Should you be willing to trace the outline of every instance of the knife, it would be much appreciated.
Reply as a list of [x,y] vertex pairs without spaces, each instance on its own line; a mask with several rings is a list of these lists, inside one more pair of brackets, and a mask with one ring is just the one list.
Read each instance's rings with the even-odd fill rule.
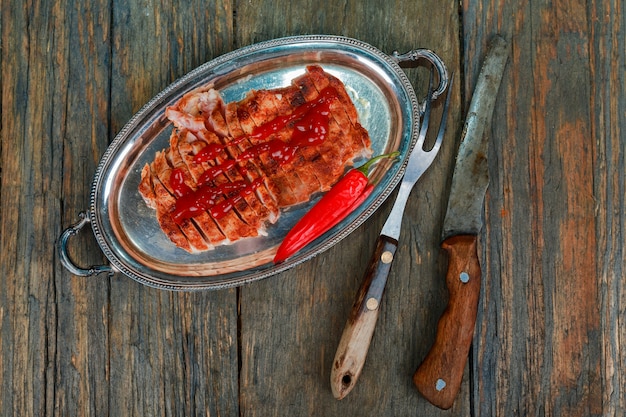
[[484,198],[489,181],[487,159],[488,141],[484,131],[491,123],[494,105],[508,56],[508,46],[506,41],[498,35],[491,43],[477,82],[463,130],[452,181],[450,194],[442,232],[442,247],[448,254],[448,268],[446,276],[446,284],[449,294],[448,304],[438,323],[435,341],[431,349],[413,376],[413,381],[422,395],[438,408],[447,409],[451,407],[459,390],[474,331],[481,282],[481,271],[477,253],[477,236],[481,229]]
[[[433,73],[431,72],[428,94],[425,104],[422,122],[418,138],[409,158],[403,179],[400,185],[394,204],[377,240],[375,248],[365,273],[364,278],[344,329],[331,367],[331,389],[336,399],[343,399],[355,385],[361,373],[373,334],[378,315],[380,303],[398,244],[404,209],[413,186],[434,160],[439,150],[444,134],[451,93],[451,88],[448,84],[448,90],[437,137],[434,144],[429,151],[423,149],[429,122],[433,92]],[[446,83],[448,79],[442,79],[439,83]]]

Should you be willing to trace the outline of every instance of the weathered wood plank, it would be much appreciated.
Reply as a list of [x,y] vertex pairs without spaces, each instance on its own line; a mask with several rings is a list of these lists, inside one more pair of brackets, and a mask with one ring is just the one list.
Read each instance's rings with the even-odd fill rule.
[[[109,137],[108,116],[110,105],[107,94],[110,84],[110,46],[107,42],[110,36],[110,14],[106,4],[95,1],[69,7],[57,5],[59,16],[58,26],[65,36],[41,33],[57,42],[62,53],[55,57],[61,69],[63,83],[56,94],[63,98],[63,104],[59,106],[61,135],[53,139],[64,149],[60,171],[63,175],[62,206],[57,229],[77,220],[78,212],[88,207],[91,180]],[[55,261],[57,268],[54,280],[56,311],[55,323],[51,328],[56,330],[56,339],[51,345],[56,353],[51,364],[55,372],[48,381],[48,401],[53,410],[65,410],[71,414],[94,415],[109,413],[108,390],[108,351],[102,347],[108,346],[108,315],[109,286],[106,277],[88,279],[72,277]],[[71,245],[71,256],[83,266],[102,264],[105,260],[88,231],[81,235],[82,242]]]
[[[342,401],[334,400],[330,390],[330,368],[346,320],[375,241],[390,205],[385,205],[376,216],[339,245],[305,264],[278,276],[243,288],[241,294],[241,331],[242,339],[241,402],[243,415],[439,415],[440,411],[421,398],[410,378],[429,348],[427,339],[432,336],[444,294],[439,288],[445,280],[439,257],[439,239],[442,205],[446,199],[447,176],[450,171],[459,119],[456,109],[449,121],[450,127],[444,148],[433,166],[417,186],[408,208],[399,250],[383,301],[373,342],[362,374],[354,390]],[[241,5],[237,10],[237,38],[240,45],[288,35],[315,33],[339,34],[363,40],[388,53],[396,50],[403,52],[419,47],[429,47],[438,52],[454,71],[458,69],[458,17],[455,2],[389,3],[348,1],[339,6],[330,2],[269,2]],[[458,415],[469,414],[469,390],[465,388],[455,409]],[[415,84],[424,88],[423,72],[413,70],[408,73]],[[278,15],[274,10],[286,10]]]
[[[626,7],[619,0],[543,2],[463,1],[459,16],[456,2],[351,1],[213,1],[75,2],[6,0],[1,9],[0,253],[0,414],[20,416],[59,415],[425,415],[623,415],[626,409],[626,351],[619,346],[626,337],[624,287],[626,199],[624,126],[626,122]],[[330,366],[346,319],[389,203],[349,238],[319,257],[278,276],[234,290],[204,293],[173,293],[147,288],[123,276],[74,278],[60,266],[53,245],[59,235],[88,205],[92,178],[105,148],[134,112],[170,82],[202,63],[235,48],[266,39],[307,33],[339,34],[361,39],[387,52],[426,47],[434,49],[459,74],[445,146],[410,198],[399,248],[364,371],[354,391],[343,402],[333,399],[329,387]],[[490,165],[491,183],[486,202],[486,226],[481,237],[484,283],[472,355],[461,392],[453,408],[445,413],[422,400],[410,379],[431,345],[438,317],[445,305],[445,257],[439,249],[439,236],[461,123],[491,34],[502,33],[511,43],[511,53],[491,131]],[[105,262],[95,241],[86,230],[71,241],[71,256],[84,266]],[[423,70],[406,70],[421,92],[425,84]]]
[[626,141],[623,133],[626,122],[626,25],[626,7],[623,2],[606,0],[595,4],[589,10],[589,47],[591,83],[590,88],[592,116],[590,122],[590,135],[594,160],[594,213],[596,217],[596,244],[598,303],[601,324],[599,337],[601,355],[600,366],[603,406],[601,411],[606,415],[619,415],[626,413],[626,352],[621,346],[621,341],[626,340],[626,328],[623,324],[626,310],[626,270],[626,175]]
[[[50,415],[56,406],[53,400],[57,349],[57,303],[55,287],[55,268],[54,243],[59,232],[63,201],[63,160],[66,150],[62,139],[66,136],[68,65],[68,41],[70,29],[65,23],[66,15],[63,6],[53,2],[25,2],[2,6],[2,134],[1,161],[2,173],[0,213],[1,224],[0,269],[3,281],[0,291],[1,343],[0,347],[2,388],[0,399],[0,413],[4,415]],[[85,117],[85,127],[99,128]]]
[[[111,414],[154,415],[238,415],[237,290],[199,293],[173,293],[147,288],[121,276],[110,281],[109,319],[110,383]],[[111,133],[115,134],[142,105],[173,81],[203,63],[232,48],[232,5],[228,2],[120,2],[113,3],[113,21],[111,69]]]
[[[620,360],[619,355],[608,347],[618,343],[619,335],[615,328],[603,334],[609,316],[615,319],[621,300],[603,301],[608,294],[606,287],[619,288],[621,280],[612,273],[623,247],[623,239],[606,253],[597,247],[600,240],[606,249],[610,231],[623,235],[616,227],[620,220],[606,216],[624,201],[623,183],[615,182],[601,162],[608,157],[614,170],[623,172],[623,141],[618,132],[598,130],[598,122],[616,126],[623,121],[623,104],[615,90],[620,84],[623,93],[624,70],[616,71],[612,65],[623,60],[624,48],[611,50],[621,55],[618,60],[603,48],[607,39],[594,37],[603,33],[614,42],[623,42],[624,34],[601,30],[597,20],[620,14],[614,2],[605,2],[593,11],[585,2],[569,1],[543,4],[495,2],[485,3],[463,2],[467,95],[479,70],[480,59],[490,33],[501,32],[512,44],[510,64],[500,97],[492,132],[492,182],[489,190],[485,239],[485,283],[475,342],[473,366],[477,369],[474,406],[476,415],[615,415],[613,411],[623,409],[623,398],[608,401],[602,387],[609,383],[616,387],[613,364],[607,368],[606,361]],[[622,160],[598,145],[620,148]],[[611,74],[612,94],[605,95],[610,86],[605,74]],[[604,68],[604,74],[595,74],[599,65]],[[595,122],[588,120],[593,113]]]
[[[168,414],[189,415],[199,410],[226,415],[237,412],[236,291],[218,294],[172,294],[146,289],[124,277],[83,279],[72,277],[59,267],[52,248],[62,225],[68,225],[88,203],[90,185],[98,162],[112,136],[139,106],[173,79],[222,51],[232,34],[230,4],[214,4],[215,13],[203,3],[188,9],[172,4],[138,10],[139,5],[130,5],[137,13],[113,31],[110,4],[83,3],[79,5],[29,4],[3,8],[3,45],[11,45],[10,58],[2,60],[3,92],[2,203],[2,276],[10,277],[2,288],[2,367],[2,387],[1,406],[3,415],[51,415],[57,412],[79,415],[98,415],[134,413],[156,415]],[[103,262],[94,240],[81,235],[84,240],[71,247],[71,255],[83,265]],[[155,16],[154,27],[162,35],[151,37],[144,27],[147,12]],[[165,54],[176,61],[168,62],[159,47],[168,48],[173,38],[178,43]],[[130,70],[128,74],[118,75],[117,64]],[[111,31],[115,33],[120,44],[112,47]],[[131,87],[121,87],[115,82],[124,78]]]

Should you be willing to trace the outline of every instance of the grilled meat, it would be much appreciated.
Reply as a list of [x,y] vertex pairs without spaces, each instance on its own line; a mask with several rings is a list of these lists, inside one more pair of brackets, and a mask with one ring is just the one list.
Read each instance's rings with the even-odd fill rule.
[[290,86],[269,90],[250,91],[243,100],[225,104],[217,91],[203,86],[184,95],[178,103],[166,109],[166,115],[174,125],[168,149],[156,153],[154,160],[142,169],[139,191],[148,206],[155,209],[158,221],[164,232],[175,245],[189,252],[207,251],[218,245],[264,234],[266,226],[278,220],[281,209],[308,201],[314,193],[327,191],[358,158],[371,156],[370,139],[366,130],[360,125],[356,110],[343,84],[318,66],[309,66]]

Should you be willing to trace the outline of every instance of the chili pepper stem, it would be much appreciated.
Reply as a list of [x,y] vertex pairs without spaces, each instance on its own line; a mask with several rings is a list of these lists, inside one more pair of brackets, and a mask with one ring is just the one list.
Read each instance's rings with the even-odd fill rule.
[[369,160],[360,167],[348,171],[297,223],[287,234],[278,249],[274,258],[276,264],[291,256],[340,222],[366,199],[373,190],[374,185],[369,183],[368,175],[372,165],[385,158],[397,158],[399,151],[378,156]]
[[359,167],[355,169],[363,173],[366,177],[369,176],[369,172],[372,166],[380,161],[380,160],[385,159],[397,158],[400,153],[399,151],[395,151],[390,153],[379,155],[375,157],[370,159],[365,163]]

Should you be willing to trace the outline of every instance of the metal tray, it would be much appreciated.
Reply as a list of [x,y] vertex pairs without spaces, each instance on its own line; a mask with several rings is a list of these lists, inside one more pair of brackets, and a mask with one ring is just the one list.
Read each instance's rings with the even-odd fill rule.
[[[64,231],[57,243],[61,263],[75,275],[87,276],[105,272],[120,272],[146,285],[168,290],[199,290],[231,287],[267,277],[297,265],[326,250],[347,236],[366,220],[388,197],[402,177],[408,156],[417,136],[422,108],[410,83],[400,65],[424,60],[436,69],[439,81],[435,94],[439,95],[445,90],[448,80],[446,67],[437,55],[426,49],[417,49],[402,55],[388,55],[365,43],[345,37],[319,35],[282,38],[252,45],[221,56],[199,67],[163,90],[132,117],[119,133],[103,155],[93,181],[89,210],[81,215],[81,220]],[[344,83],[356,106],[362,125],[369,131],[374,155],[395,151],[400,151],[400,162],[393,164],[380,164],[372,174],[379,183],[371,196],[349,217],[286,262],[275,266],[272,261],[275,251],[287,232],[320,196],[306,204],[284,211],[277,223],[267,227],[267,236],[246,239],[199,254],[190,254],[174,246],[159,228],[154,211],[148,208],[137,191],[142,167],[153,159],[156,151],[167,148],[172,125],[164,116],[165,108],[180,99],[184,93],[203,85],[210,85],[221,92],[225,102],[240,100],[250,89],[275,88],[289,85],[292,79],[304,72],[304,66],[317,63]],[[70,258],[67,251],[69,238],[87,224],[91,224],[93,234],[110,264],[85,269],[77,266]]]

